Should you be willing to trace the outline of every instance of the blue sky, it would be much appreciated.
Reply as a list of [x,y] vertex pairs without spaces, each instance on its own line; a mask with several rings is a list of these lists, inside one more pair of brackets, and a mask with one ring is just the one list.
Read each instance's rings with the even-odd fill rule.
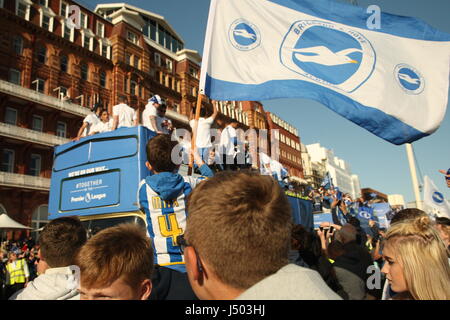
[[[414,200],[405,147],[394,145],[379,138],[316,102],[304,99],[278,99],[262,102],[266,110],[275,113],[298,128],[302,142],[306,144],[320,142],[322,146],[333,149],[335,155],[347,161],[350,165],[352,172],[360,176],[361,187],[370,187],[387,194],[402,194],[407,202]],[[186,47],[202,53],[209,6],[209,0],[163,0],[141,1],[129,0],[128,3],[163,16],[184,40]],[[450,113],[448,109],[439,129],[431,135],[412,144],[418,163],[418,174],[427,175],[434,181],[437,187],[449,199],[450,191],[446,186],[444,176],[438,172],[439,168],[447,170],[450,166]],[[365,8],[373,4],[378,5],[383,12],[406,16],[421,18],[439,30],[450,33],[450,21],[448,17],[450,6],[450,0],[358,0],[358,4]],[[106,3],[110,1],[96,1],[84,0],[79,2],[93,9],[96,3]]]

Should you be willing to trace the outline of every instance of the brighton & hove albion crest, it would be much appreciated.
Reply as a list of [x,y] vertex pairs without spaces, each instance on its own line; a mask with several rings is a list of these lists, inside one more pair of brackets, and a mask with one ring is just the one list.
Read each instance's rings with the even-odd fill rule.
[[248,51],[258,47],[261,41],[261,38],[259,30],[255,25],[248,21],[243,19],[238,19],[232,23],[229,29],[229,39],[232,45],[237,49],[243,51]]
[[394,75],[397,81],[400,86],[406,93],[411,94],[419,94],[424,90],[425,83],[424,79],[417,69],[413,68],[413,67],[406,64],[400,64],[395,67],[394,71]]
[[433,202],[439,205],[442,205],[444,201],[444,197],[443,194],[437,191],[433,193],[432,198]]
[[375,51],[369,41],[360,33],[347,27],[327,22],[315,20],[302,20],[294,23],[285,36],[280,48],[280,61],[286,68],[323,86],[343,91],[349,93],[354,91],[370,77],[375,67],[376,57]]

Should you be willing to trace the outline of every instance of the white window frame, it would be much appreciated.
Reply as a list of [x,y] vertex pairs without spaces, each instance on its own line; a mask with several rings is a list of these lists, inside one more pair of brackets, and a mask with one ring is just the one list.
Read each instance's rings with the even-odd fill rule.
[[135,33],[131,31],[127,30],[127,40],[132,43],[136,45],[138,45],[139,41],[139,36]]
[[166,59],[166,67],[171,73],[173,70],[173,64],[172,60],[168,59]]
[[[89,15],[85,13],[82,10],[80,13],[80,21],[81,27],[87,29],[89,24],[88,22],[89,20]],[[84,20],[83,18],[84,15]]]
[[[63,1],[61,1],[60,4],[60,8],[59,15],[65,18],[67,18],[69,15],[69,4]],[[66,14],[62,15],[62,7],[65,6],[65,13]]]
[[[67,40],[68,39],[64,38],[65,31],[66,25],[66,21],[67,20],[63,19],[61,21],[62,28],[62,32],[61,37]],[[70,33],[69,40],[72,42],[74,42],[74,34],[75,28],[72,28],[68,27],[69,31],[70,29]]]
[[[32,80],[32,86],[36,86],[35,88],[31,88],[34,89],[36,92],[45,93],[45,85],[46,81],[44,79],[40,78],[36,78],[33,82]],[[40,83],[43,83],[43,91],[40,91],[39,89]]]
[[[20,35],[14,35],[13,38],[13,42],[14,52],[18,55],[22,55],[23,53],[23,37]],[[15,41],[16,39],[20,39],[20,52],[18,53],[15,46]]]
[[19,4],[22,4],[26,6],[25,16],[25,20],[29,21],[30,15],[30,7],[33,3],[29,0],[16,0],[15,7],[15,12],[17,16],[18,14],[19,8]]
[[154,55],[154,63],[159,66],[161,66],[161,55],[159,53],[155,52]]
[[[6,107],[5,114],[4,122],[11,125],[17,125],[17,116],[18,112],[17,109],[9,107]],[[8,111],[12,111],[14,114],[14,123],[7,122],[7,120],[6,116],[8,112]]]
[[[139,93],[138,88],[139,90],[138,85],[138,83],[136,81],[132,80],[130,80],[129,85],[130,89],[129,91],[131,95],[137,95]],[[135,84],[134,89],[135,87],[134,94],[132,90],[133,84]]]
[[[30,165],[29,169],[30,175],[38,177],[40,175],[42,167],[42,157],[40,154],[36,154],[32,153],[30,156]],[[37,165],[36,168],[32,168],[31,165],[34,157],[37,161],[36,162]],[[32,169],[34,171],[32,175],[31,173]]]
[[99,53],[102,57],[103,55],[103,46],[106,46],[106,57],[107,59],[111,59],[111,44],[105,39],[99,39]]
[[[44,120],[42,116],[37,115],[33,114],[32,117],[32,130],[39,132],[43,132],[44,122]],[[34,119],[40,119],[41,121],[41,126],[40,130],[37,130],[37,128],[34,128]]]
[[85,39],[86,37],[89,38],[89,44],[87,48],[88,49],[91,51],[93,51],[93,43],[94,43],[93,39],[95,35],[93,34],[91,30],[87,29],[83,30],[81,30],[82,40],[82,44],[83,48],[86,48],[85,43]]
[[[13,173],[14,171],[15,155],[15,151],[12,149],[4,148],[2,152],[2,162],[1,164],[2,166],[6,164],[8,167],[6,171],[2,171],[4,172],[6,172]],[[9,163],[3,163],[3,158],[5,151],[10,153],[12,155],[8,162]]]
[[[34,234],[33,239],[37,240],[38,238],[38,231],[34,231],[44,227],[49,221],[48,220],[48,206],[46,203],[45,205],[41,205],[34,210],[32,216],[31,224],[32,228],[33,229],[32,234]],[[42,215],[42,209],[45,208],[44,210],[45,210],[47,216],[46,217]]]
[[[57,121],[56,130],[56,136],[64,138],[66,138],[67,134],[67,123],[66,123],[62,121]],[[59,129],[59,125],[63,125],[64,129],[64,134],[62,135],[58,134],[60,133]]]
[[[97,35],[102,38],[104,38],[105,34],[105,25],[101,22],[97,21],[96,28],[96,35]],[[99,28],[101,29],[100,32],[101,31],[99,35]]]
[[57,15],[49,8],[45,7],[41,7],[40,9],[39,7],[40,17],[40,27],[43,28],[43,20],[44,16],[47,16],[49,19],[49,29],[45,29],[51,32],[53,32],[54,24],[54,17]]
[[[21,85],[21,79],[22,81],[21,75],[21,71],[13,68],[10,68],[9,70],[8,81],[17,85]],[[12,73],[16,72],[17,72],[19,76],[19,78],[18,83],[10,81],[12,80],[11,75]]]

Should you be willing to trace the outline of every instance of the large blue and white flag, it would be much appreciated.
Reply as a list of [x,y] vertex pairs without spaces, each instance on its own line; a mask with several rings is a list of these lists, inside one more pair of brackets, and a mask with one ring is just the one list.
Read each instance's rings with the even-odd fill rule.
[[200,83],[201,92],[214,100],[262,100],[280,98],[310,98],[322,103],[334,111],[382,138],[395,144],[411,142],[433,133],[439,126],[445,114],[448,98],[450,55],[450,35],[439,31],[418,19],[381,13],[381,29],[370,30],[367,26],[367,20],[371,15],[363,8],[327,0],[211,0]]
[[444,194],[440,192],[432,180],[428,176],[424,176],[424,204],[426,212],[434,213],[439,216],[450,218],[450,203],[445,198]]

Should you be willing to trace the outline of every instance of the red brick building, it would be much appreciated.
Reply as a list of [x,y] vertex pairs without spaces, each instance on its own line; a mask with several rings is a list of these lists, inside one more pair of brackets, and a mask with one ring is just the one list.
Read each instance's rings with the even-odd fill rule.
[[[99,101],[111,112],[121,94],[128,98],[130,106],[142,112],[150,96],[157,93],[168,101],[168,117],[172,119],[176,127],[187,127],[188,116],[196,105],[199,82],[201,58],[197,51],[186,49],[183,40],[162,16],[124,3],[98,5],[93,11],[72,0],[0,0],[0,118],[0,149],[2,160],[0,167],[0,211],[5,212],[17,222],[37,228],[42,227],[47,221],[48,196],[53,158],[53,146],[68,142],[75,137],[84,117],[90,113],[88,107]],[[217,103],[222,117],[237,120],[243,129],[270,129],[263,106],[259,102],[237,101],[214,102],[205,97],[203,104],[212,110],[212,103]],[[300,140],[291,132],[284,128],[283,135],[290,138],[295,144],[282,146],[282,161],[291,171],[292,175],[302,176],[300,167],[296,166],[296,160],[300,158],[300,151],[296,154],[294,145]]]
[[[290,176],[304,179],[304,172],[302,163],[300,138],[298,134],[298,130],[294,127],[274,114],[266,111],[268,126],[270,130],[271,142],[277,141],[279,143],[279,161],[288,171]],[[271,148],[277,150],[278,148]],[[275,154],[271,156],[274,158]],[[277,130],[279,131],[272,131]]]

